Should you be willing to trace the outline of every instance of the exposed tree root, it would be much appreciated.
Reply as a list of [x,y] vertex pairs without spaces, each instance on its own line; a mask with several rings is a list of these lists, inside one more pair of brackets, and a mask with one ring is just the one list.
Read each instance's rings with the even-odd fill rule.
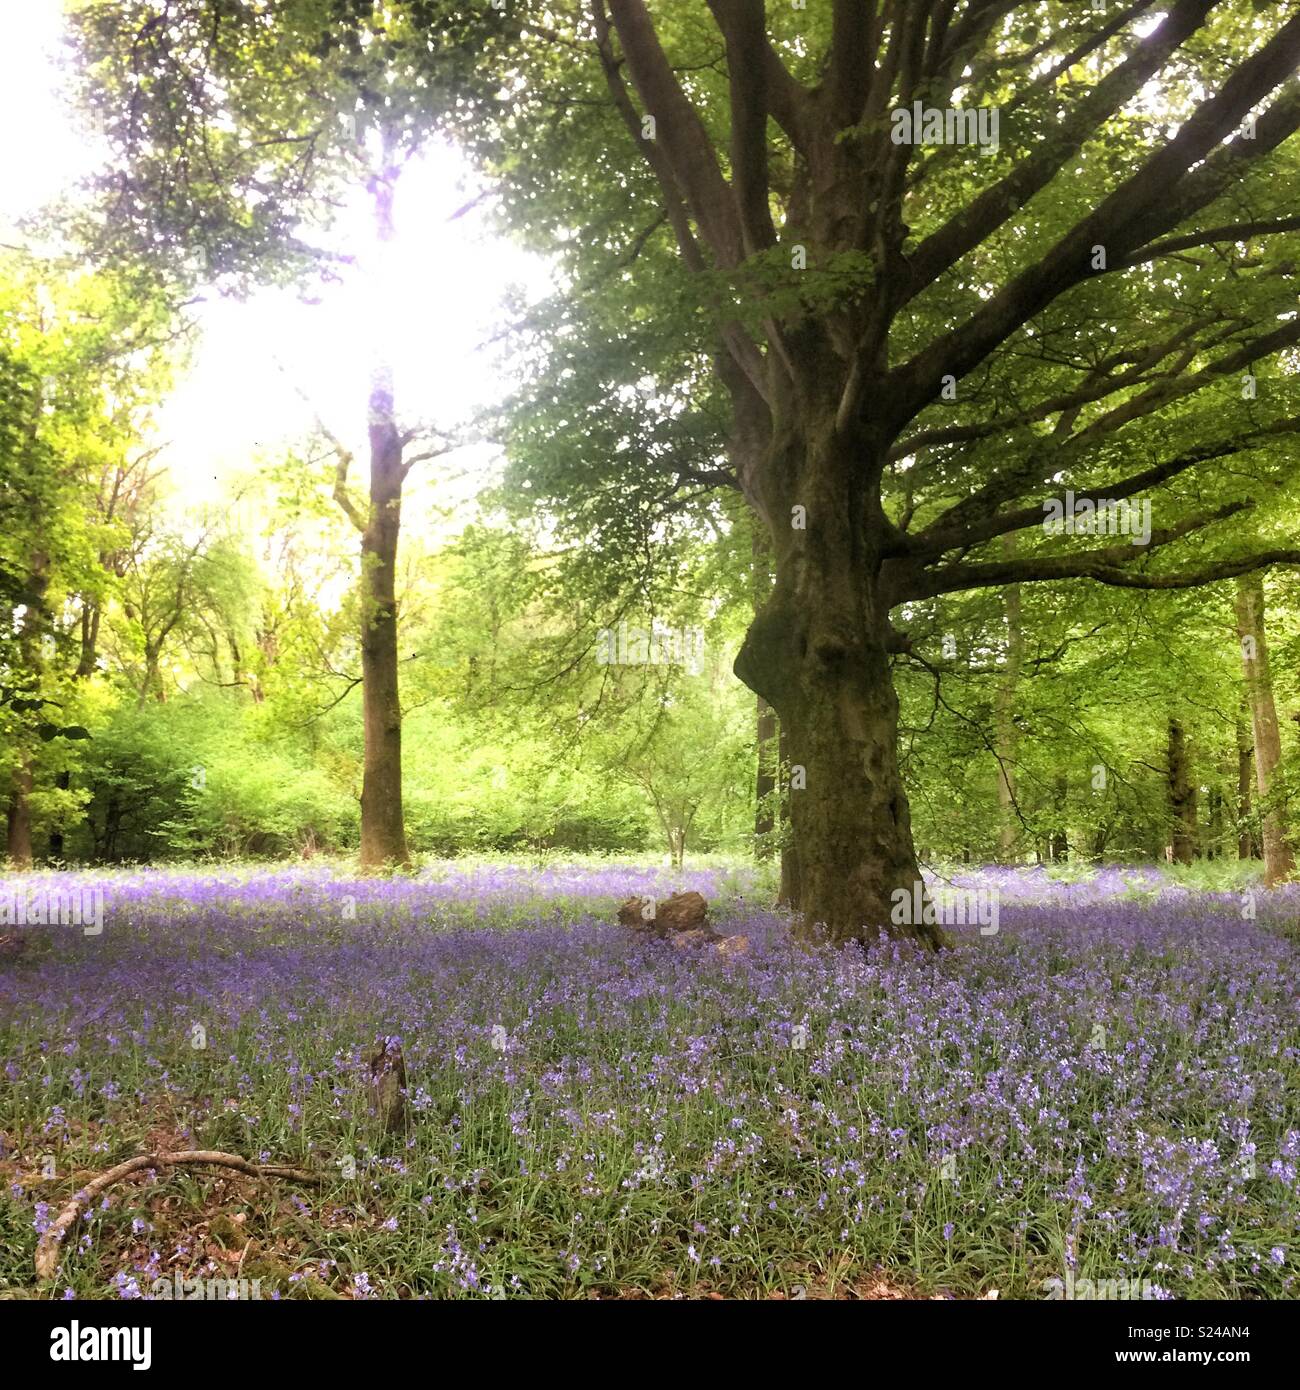
[[253,1177],[264,1178],[275,1177],[316,1184],[322,1180],[319,1174],[289,1166],[254,1164],[238,1155],[219,1151],[198,1151],[155,1152],[138,1156],[117,1165],[94,1178],[75,1194],[45,1231],[38,1243],[35,1256],[35,1268],[38,1281],[46,1281],[53,1278],[58,1269],[60,1246],[69,1227],[74,1223],[81,1208],[109,1187],[133,1173],[145,1170],[189,1165],[227,1168]]

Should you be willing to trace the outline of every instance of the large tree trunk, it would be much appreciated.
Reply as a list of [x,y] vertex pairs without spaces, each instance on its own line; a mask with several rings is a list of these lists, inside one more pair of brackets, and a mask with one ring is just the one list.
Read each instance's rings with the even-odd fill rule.
[[797,856],[793,842],[789,811],[789,738],[785,728],[778,719],[778,763],[781,792],[779,800],[780,836],[780,881],[777,905],[796,911],[799,907],[800,891]]
[[798,912],[801,894],[797,855],[793,843],[783,846],[780,861],[780,884],[778,896],[778,905]]
[[872,942],[882,930],[939,947],[947,937],[933,922],[893,921],[896,891],[910,903],[920,876],[912,842],[909,809],[897,763],[898,704],[890,670],[889,598],[881,577],[882,515],[868,517],[866,484],[871,456],[864,439],[846,439],[836,430],[834,372],[809,372],[809,396],[799,402],[799,426],[775,431],[771,476],[789,482],[767,506],[776,565],[774,589],[751,626],[735,663],[736,674],[774,707],[789,739],[791,832],[798,864],[800,935],[809,940]]
[[1289,877],[1294,867],[1292,850],[1287,837],[1284,815],[1278,803],[1275,775],[1281,760],[1281,738],[1273,692],[1265,632],[1265,600],[1262,574],[1256,573],[1239,578],[1236,597],[1236,619],[1242,650],[1244,676],[1252,723],[1256,785],[1262,812],[1265,882],[1271,886]]
[[1167,769],[1168,803],[1173,825],[1172,836],[1172,856],[1175,863],[1190,864],[1194,861],[1197,838],[1197,792],[1189,772],[1189,761],[1184,730],[1177,719],[1171,717],[1168,724]]

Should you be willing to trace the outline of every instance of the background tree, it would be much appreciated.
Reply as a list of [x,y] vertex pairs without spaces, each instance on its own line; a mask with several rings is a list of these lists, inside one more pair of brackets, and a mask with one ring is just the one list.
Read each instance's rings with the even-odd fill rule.
[[[0,645],[0,718],[7,736],[0,754],[0,778],[5,786],[7,853],[15,865],[31,864],[35,819],[59,820],[76,812],[80,799],[69,790],[69,775],[78,755],[67,744],[88,736],[78,717],[83,695],[78,688],[94,661],[97,618],[89,615],[110,579],[103,567],[104,520],[92,490],[96,480],[136,444],[148,405],[165,382],[165,310],[151,295],[118,278],[85,274],[65,265],[13,254],[0,260],[0,308],[6,345],[0,364],[7,378],[0,436],[0,622],[7,637]],[[41,786],[42,773],[53,772],[53,786]]]
[[428,135],[410,68],[379,24],[360,29],[353,15],[374,18],[373,5],[294,3],[280,9],[270,25],[260,14],[219,3],[182,5],[161,15],[148,0],[83,6],[73,18],[88,64],[88,100],[109,140],[135,157],[105,180],[100,222],[83,222],[82,233],[100,257],[123,253],[176,286],[214,285],[233,293],[313,269],[327,274],[340,257],[310,244],[298,232],[300,214],[328,223],[350,189],[367,191],[378,249],[372,284],[377,297],[373,339],[360,350],[359,374],[368,380],[368,501],[359,504],[348,489],[352,453],[321,423],[336,456],[334,497],[360,538],[361,658],[366,760],[361,788],[362,864],[367,867],[409,863],[402,808],[401,715],[395,582],[403,485],[414,464],[450,451],[445,441],[411,449],[424,431],[398,415],[385,326],[397,321],[400,289],[383,280],[383,248],[393,237],[393,204],[400,172]]
[[1282,758],[1281,736],[1275,702],[1265,626],[1265,599],[1262,575],[1250,574],[1238,580],[1235,609],[1238,635],[1241,641],[1243,670],[1252,726],[1256,787],[1263,810],[1263,847],[1266,881],[1271,886],[1291,875],[1294,861],[1280,804],[1281,787],[1276,783]]

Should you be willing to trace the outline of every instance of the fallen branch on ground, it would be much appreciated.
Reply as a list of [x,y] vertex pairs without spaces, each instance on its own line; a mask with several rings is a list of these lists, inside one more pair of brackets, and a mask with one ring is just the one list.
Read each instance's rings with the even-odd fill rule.
[[35,1255],[35,1268],[38,1281],[51,1280],[57,1271],[60,1245],[68,1229],[76,1219],[80,1209],[109,1187],[133,1173],[144,1170],[189,1165],[223,1167],[258,1178],[276,1177],[311,1183],[320,1183],[320,1175],[298,1168],[273,1164],[257,1165],[237,1155],[224,1152],[198,1150],[140,1155],[117,1165],[94,1178],[75,1194],[41,1236]]

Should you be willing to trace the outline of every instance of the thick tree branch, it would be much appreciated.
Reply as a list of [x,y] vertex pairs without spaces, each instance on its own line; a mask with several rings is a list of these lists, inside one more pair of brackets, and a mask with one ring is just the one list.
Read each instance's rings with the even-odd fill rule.
[[1031,94],[1054,91],[1058,80],[1144,13],[1155,8],[1159,0],[1139,0],[1114,16],[1083,40],[1049,69],[1027,86],[1002,109],[1003,119],[1021,109]]
[[1272,331],[1237,345],[1235,350],[1210,362],[1200,370],[1187,376],[1175,374],[1161,379],[1092,422],[1079,432],[1058,445],[1058,459],[1062,450],[1076,450],[1113,433],[1121,426],[1154,413],[1165,406],[1194,394],[1226,376],[1236,373],[1300,342],[1300,319],[1291,319]]
[[734,268],[743,257],[743,241],[738,217],[710,137],[700,117],[682,89],[668,61],[643,0],[608,0],[608,9],[621,43],[633,84],[655,122],[656,138],[661,141],[666,160],[698,226],[721,267]]
[[[684,262],[693,272],[707,269],[707,263],[693,232],[684,191],[662,146],[657,141],[643,139],[641,122],[624,83],[614,48],[604,0],[593,0],[591,10],[598,52],[607,85],[615,106],[635,144],[647,161],[661,188],[666,214],[673,229]],[[767,383],[763,354],[742,325],[732,320],[723,325],[722,336],[726,349],[743,373],[751,389],[766,399]]]
[[643,140],[641,121],[621,75],[621,64],[615,54],[604,0],[593,0],[591,11],[596,35],[596,45],[604,76],[616,110],[658,181],[665,201],[665,211],[675,234],[683,259],[689,268],[697,271],[705,268],[705,259],[696,241],[681,190],[661,146],[656,142]]
[[774,245],[776,238],[770,211],[767,160],[767,121],[768,117],[765,15],[764,0],[709,0],[709,5],[724,35],[729,75],[731,131],[730,146],[733,189],[746,256],[751,256]]
[[831,46],[825,85],[832,120],[838,129],[845,129],[856,124],[861,117],[868,96],[878,31],[877,10],[884,0],[833,0]]
[[[1249,164],[1267,154],[1300,129],[1300,82],[1288,81],[1271,106],[1257,119],[1254,138],[1239,137],[1215,150],[1179,183],[1168,202],[1155,204],[1147,215],[1130,229],[1139,235],[1132,245],[1133,252],[1151,237],[1166,232],[1214,201],[1244,175]],[[1289,25],[1286,41],[1277,45],[1275,69],[1281,68],[1283,77],[1291,77],[1300,53],[1300,16]],[[1112,270],[1125,267],[1122,255],[1112,262]],[[1245,106],[1253,106],[1265,93],[1261,92]],[[1241,74],[1235,73],[1230,83]]]
[[1165,256],[1200,246],[1228,242],[1243,242],[1257,237],[1300,230],[1300,215],[1227,225],[1180,236],[1167,238],[1142,248],[1125,259],[1116,269],[1126,269]]
[[1250,341],[1189,377],[1169,376],[1117,406],[1079,432],[1064,439],[1044,439],[1043,447],[993,476],[984,485],[949,509],[931,527],[946,532],[966,527],[993,514],[997,507],[1042,484],[1046,475],[1059,472],[1075,463],[1092,444],[1115,435],[1122,426],[1146,417],[1174,401],[1188,397],[1228,375],[1285,348],[1300,343],[1300,319],[1293,319],[1272,332]]
[[1015,583],[1086,579],[1116,587],[1150,590],[1178,590],[1199,587],[1275,565],[1300,566],[1300,549],[1274,549],[1251,556],[1220,561],[1197,570],[1165,575],[1152,575],[1103,564],[1091,564],[1084,559],[1071,563],[1060,561],[1022,561],[981,565],[954,565],[925,576],[925,582],[915,590],[899,595],[898,603],[971,589]]
[[[1202,318],[1180,326],[1170,337],[1143,349],[1140,356],[1126,349],[1097,364],[1080,387],[1042,400],[1034,405],[1016,413],[958,425],[923,430],[899,442],[888,453],[891,461],[908,457],[920,449],[956,443],[970,443],[1014,430],[1061,412],[1074,412],[1076,416],[1080,407],[1103,399],[1118,390],[1146,381],[1149,373],[1172,352],[1186,345],[1198,332],[1217,323],[1218,319]],[[1111,375],[1113,368],[1125,365],[1128,370]]]

